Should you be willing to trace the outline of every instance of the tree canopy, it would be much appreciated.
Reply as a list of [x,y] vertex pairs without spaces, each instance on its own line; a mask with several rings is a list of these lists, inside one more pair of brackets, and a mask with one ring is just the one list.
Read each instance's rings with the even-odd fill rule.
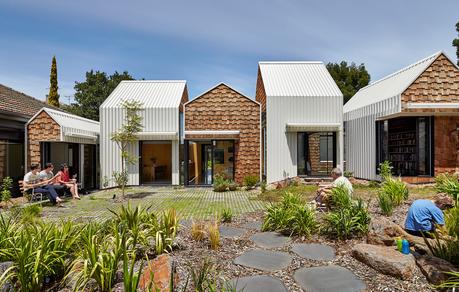
[[57,69],[57,64],[55,56],[53,56],[52,61],[50,76],[50,84],[49,93],[47,97],[47,103],[52,106],[59,107],[59,97],[58,90]]
[[458,38],[455,38],[452,43],[453,46],[456,47],[456,53],[458,61],[457,62],[458,67],[459,65],[459,22],[457,23],[456,24],[456,30],[458,34]]
[[354,63],[348,64],[345,60],[340,63],[328,63],[326,66],[328,70],[340,89],[343,94],[344,98],[344,105],[359,89],[368,85],[370,80],[370,76],[365,67],[363,63],[358,66]]
[[105,72],[91,70],[91,71],[86,72],[86,80],[82,82],[76,82],[74,87],[75,91],[74,98],[75,102],[66,108],[68,111],[83,117],[94,120],[99,120],[99,107],[122,80],[133,80],[133,77],[126,71],[122,72],[121,74],[116,71],[112,75],[108,76]]

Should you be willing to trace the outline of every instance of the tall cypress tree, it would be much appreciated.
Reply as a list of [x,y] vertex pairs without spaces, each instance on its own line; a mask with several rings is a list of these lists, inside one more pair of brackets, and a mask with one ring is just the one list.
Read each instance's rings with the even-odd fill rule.
[[56,60],[55,56],[53,56],[51,69],[50,78],[50,84],[49,93],[47,97],[47,103],[52,106],[59,107],[59,99],[58,88],[57,71],[57,67]]
[[[456,54],[458,59],[457,63],[459,67],[459,37],[455,39],[454,39],[452,44],[456,47]],[[456,25],[456,30],[458,33],[459,35],[459,21]]]

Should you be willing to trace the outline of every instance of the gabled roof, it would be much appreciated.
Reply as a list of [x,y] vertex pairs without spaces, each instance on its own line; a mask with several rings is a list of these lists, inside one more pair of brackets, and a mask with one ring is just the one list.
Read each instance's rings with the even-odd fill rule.
[[46,107],[52,108],[43,101],[42,101],[6,86],[0,84],[0,111],[5,112],[9,112],[15,114],[21,115],[29,118],[36,114],[41,108]]
[[186,88],[186,81],[182,80],[133,80],[131,81],[121,81],[119,84],[101,106],[101,108],[120,108],[123,100],[135,100],[141,102],[144,108],[172,108],[179,107],[181,102],[182,97]]
[[30,119],[28,123],[35,119],[41,112],[45,112],[57,123],[62,127],[70,129],[74,129],[96,133],[100,133],[100,123],[96,121],[84,118],[76,115],[53,109],[47,108],[43,108],[38,112]]
[[266,94],[266,96],[305,97],[309,96],[313,97],[342,96],[342,94],[323,62],[307,62],[292,61],[288,62],[259,62],[259,66]]
[[200,94],[191,100],[185,103],[185,106],[197,100],[201,97],[215,89],[220,86],[222,86],[222,85],[235,92],[252,102],[253,102],[258,105],[260,103],[235,89],[223,82],[221,82],[217,84],[204,92]]
[[446,56],[451,61],[446,54],[440,51],[434,54],[412,64],[404,68],[381,79],[371,83],[365,87],[360,89],[344,106],[344,113],[349,112],[390,98],[401,95],[426,69],[442,54]]

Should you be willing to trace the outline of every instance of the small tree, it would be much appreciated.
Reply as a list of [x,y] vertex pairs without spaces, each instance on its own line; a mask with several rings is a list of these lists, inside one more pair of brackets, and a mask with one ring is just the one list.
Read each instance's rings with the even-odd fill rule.
[[[457,64],[459,67],[459,37],[457,38],[455,38],[452,43],[453,46],[456,47],[456,54],[458,61],[457,59]],[[456,24],[456,30],[459,36],[459,22],[457,23]]]
[[122,101],[122,106],[126,112],[124,123],[120,129],[112,134],[111,140],[115,142],[120,149],[121,165],[121,171],[114,171],[113,174],[114,179],[118,187],[121,188],[123,199],[125,195],[125,188],[128,182],[128,174],[127,167],[130,165],[134,165],[137,163],[138,157],[132,154],[128,151],[128,147],[135,142],[138,141],[137,133],[142,130],[142,118],[139,113],[142,108],[142,103],[132,100]]
[[49,93],[47,97],[47,103],[52,106],[59,107],[59,97],[58,90],[57,69],[57,65],[55,56],[53,56],[50,77],[50,84]]

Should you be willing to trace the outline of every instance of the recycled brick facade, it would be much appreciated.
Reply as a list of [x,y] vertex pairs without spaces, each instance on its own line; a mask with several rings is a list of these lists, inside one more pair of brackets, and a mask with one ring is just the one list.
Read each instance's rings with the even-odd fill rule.
[[434,141],[435,147],[434,157],[435,175],[444,172],[456,172],[459,168],[458,152],[459,150],[459,116],[436,116],[434,122]]
[[[243,178],[248,175],[255,175],[259,176],[260,172],[260,105],[256,102],[238,92],[224,84],[220,84],[214,88],[185,105],[185,131],[219,131],[226,130],[239,131],[239,136],[230,135],[226,137],[219,135],[218,139],[235,139],[234,151],[235,181],[239,183],[243,183]],[[185,138],[189,140],[196,139],[214,139],[218,137],[214,136],[191,135],[186,134]]]
[[405,108],[407,103],[459,103],[459,70],[444,54],[440,54],[436,60],[403,92],[401,97],[402,105],[402,112],[436,113],[459,112],[459,109],[443,109],[439,108],[429,109],[409,109]]
[[29,164],[36,163],[40,163],[40,141],[60,141],[60,126],[43,110],[34,120],[30,122],[27,126],[27,160]]
[[309,135],[309,153],[312,172],[313,175],[318,175],[319,173],[321,174],[325,172],[328,175],[327,171],[332,169],[333,167],[333,161],[329,162],[320,160],[320,135],[321,134],[317,133],[315,134]]
[[262,112],[266,112],[266,94],[264,86],[260,68],[258,70],[258,74],[256,88],[256,100],[260,103],[262,108]]

